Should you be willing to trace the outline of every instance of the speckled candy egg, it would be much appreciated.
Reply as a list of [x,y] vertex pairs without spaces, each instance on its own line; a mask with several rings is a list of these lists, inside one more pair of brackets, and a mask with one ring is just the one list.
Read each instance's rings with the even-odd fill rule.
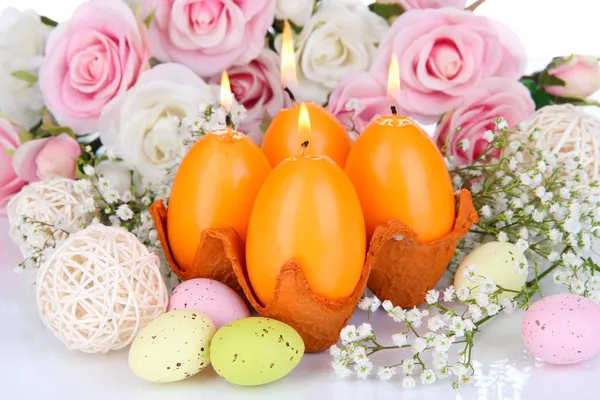
[[164,314],[154,320],[143,329],[134,340],[129,352],[129,365],[133,372],[138,376],[146,380],[154,382],[172,382],[185,379],[199,372],[210,363],[209,353],[211,340],[216,331],[216,327],[209,317],[197,310],[176,310]]
[[237,293],[225,285],[217,281],[208,279],[199,278],[186,281],[177,286],[173,291],[169,300],[168,311],[179,309],[193,309],[201,311],[209,317],[214,323],[217,329],[230,322],[241,318],[245,318],[250,316],[247,306]]
[[542,360],[554,364],[571,364],[586,360],[600,351],[600,307],[591,300],[580,296],[569,294],[561,294],[545,297],[531,306],[526,313],[522,321],[522,337],[525,345],[532,354]]
[[[466,285],[471,289],[480,285],[483,278],[491,279],[499,286],[517,292],[521,290],[526,282],[527,274],[519,271],[516,265],[519,262],[527,262],[526,258],[523,253],[519,252],[515,245],[507,242],[489,242],[476,248],[464,258],[459,266],[455,275],[454,284],[456,288]],[[470,282],[465,274],[466,269],[469,265],[475,265],[478,276],[476,282]],[[506,292],[502,296],[512,298],[517,293]],[[472,296],[478,292],[479,288],[472,290]]]
[[283,323],[272,319],[257,317],[251,317],[232,322],[224,326],[215,334],[211,346],[211,355],[213,368],[223,378],[229,382],[237,385],[252,386],[266,384],[280,379],[292,371],[299,363],[304,353],[304,344],[298,333],[291,327]]

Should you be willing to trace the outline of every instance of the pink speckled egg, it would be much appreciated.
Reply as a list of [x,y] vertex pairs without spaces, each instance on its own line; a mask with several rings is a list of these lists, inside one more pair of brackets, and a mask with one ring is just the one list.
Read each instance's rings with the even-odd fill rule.
[[222,326],[237,319],[249,317],[250,313],[244,301],[231,289],[227,286],[217,281],[208,279],[198,278],[186,281],[177,286],[173,291],[170,298],[167,311],[182,309],[194,309],[200,311],[209,316],[218,329]]
[[522,337],[525,345],[532,354],[543,361],[554,364],[571,364],[589,359],[600,351],[600,306],[591,300],[581,296],[569,294],[561,294],[545,297],[534,304],[528,309],[522,321]]

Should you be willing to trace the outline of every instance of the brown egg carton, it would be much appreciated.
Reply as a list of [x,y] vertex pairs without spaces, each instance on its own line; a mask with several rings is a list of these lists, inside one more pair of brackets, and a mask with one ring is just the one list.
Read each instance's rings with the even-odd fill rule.
[[424,304],[427,291],[431,290],[438,282],[447,268],[455,252],[457,244],[478,220],[478,215],[473,205],[471,194],[463,188],[458,198],[458,209],[453,230],[443,237],[433,242],[425,244],[419,243],[417,235],[401,222],[393,219],[376,227],[374,234],[371,240],[367,256],[367,265],[371,272],[368,282],[368,287],[379,299],[391,301],[394,305],[404,308],[410,308]]
[[353,294],[343,299],[332,300],[313,293],[303,272],[297,261],[291,260],[283,265],[276,282],[275,292],[271,302],[265,306],[261,304],[251,288],[245,265],[245,250],[243,241],[233,229],[211,229],[204,231],[195,258],[193,267],[188,270],[181,269],[175,261],[169,246],[166,225],[167,211],[162,201],[157,201],[150,208],[165,255],[173,271],[184,280],[196,278],[206,278],[220,281],[234,290],[249,302],[260,315],[282,321],[296,330],[302,338],[307,352],[318,352],[326,349],[337,342],[341,329],[348,323],[354,312],[357,304],[365,289],[371,268],[366,264]]

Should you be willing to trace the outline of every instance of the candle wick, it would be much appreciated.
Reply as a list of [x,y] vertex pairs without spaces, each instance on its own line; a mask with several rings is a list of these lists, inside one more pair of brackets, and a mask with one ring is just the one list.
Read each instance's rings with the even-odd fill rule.
[[397,111],[396,106],[391,105],[393,106],[391,106],[391,111],[393,115],[397,116]]
[[304,156],[304,152],[307,148],[308,147],[310,142],[308,140],[304,141],[301,145],[302,150],[301,151],[301,156]]
[[285,87],[284,90],[288,95],[294,104],[295,106],[296,102],[296,99],[292,91],[287,87]]
[[234,130],[233,129],[233,124],[231,116],[229,115],[230,114],[226,115],[226,124],[227,128]]

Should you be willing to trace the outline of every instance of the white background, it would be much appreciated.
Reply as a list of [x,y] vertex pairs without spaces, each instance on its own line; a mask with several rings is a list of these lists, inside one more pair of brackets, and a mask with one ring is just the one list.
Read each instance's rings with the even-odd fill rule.
[[[457,394],[449,389],[447,381],[412,391],[402,390],[398,380],[388,382],[348,380],[340,381],[335,379],[328,365],[328,354],[308,355],[289,377],[273,384],[257,388],[238,388],[221,381],[210,369],[184,382],[167,385],[153,385],[137,379],[128,368],[126,351],[103,355],[89,355],[67,350],[44,328],[37,315],[32,275],[15,275],[12,270],[20,260],[17,250],[8,241],[6,220],[0,216],[0,399],[87,399],[141,399],[146,400],[173,399],[227,399],[234,398],[257,399],[378,399],[482,399],[529,400],[598,399],[598,377],[600,373],[600,356],[575,366],[563,367],[548,365],[534,360],[524,349],[520,337],[520,314],[502,317],[492,323],[478,339],[474,356],[478,369],[474,385]],[[575,53],[600,55],[600,35],[598,31],[598,3],[594,0],[489,0],[476,12],[504,22],[520,36],[524,43],[530,59],[530,69],[543,67],[553,56]],[[58,21],[65,20],[82,0],[0,0],[0,13],[7,5],[23,9],[33,8],[40,13]],[[390,334],[393,327],[381,313],[375,317],[374,325],[379,330]]]

